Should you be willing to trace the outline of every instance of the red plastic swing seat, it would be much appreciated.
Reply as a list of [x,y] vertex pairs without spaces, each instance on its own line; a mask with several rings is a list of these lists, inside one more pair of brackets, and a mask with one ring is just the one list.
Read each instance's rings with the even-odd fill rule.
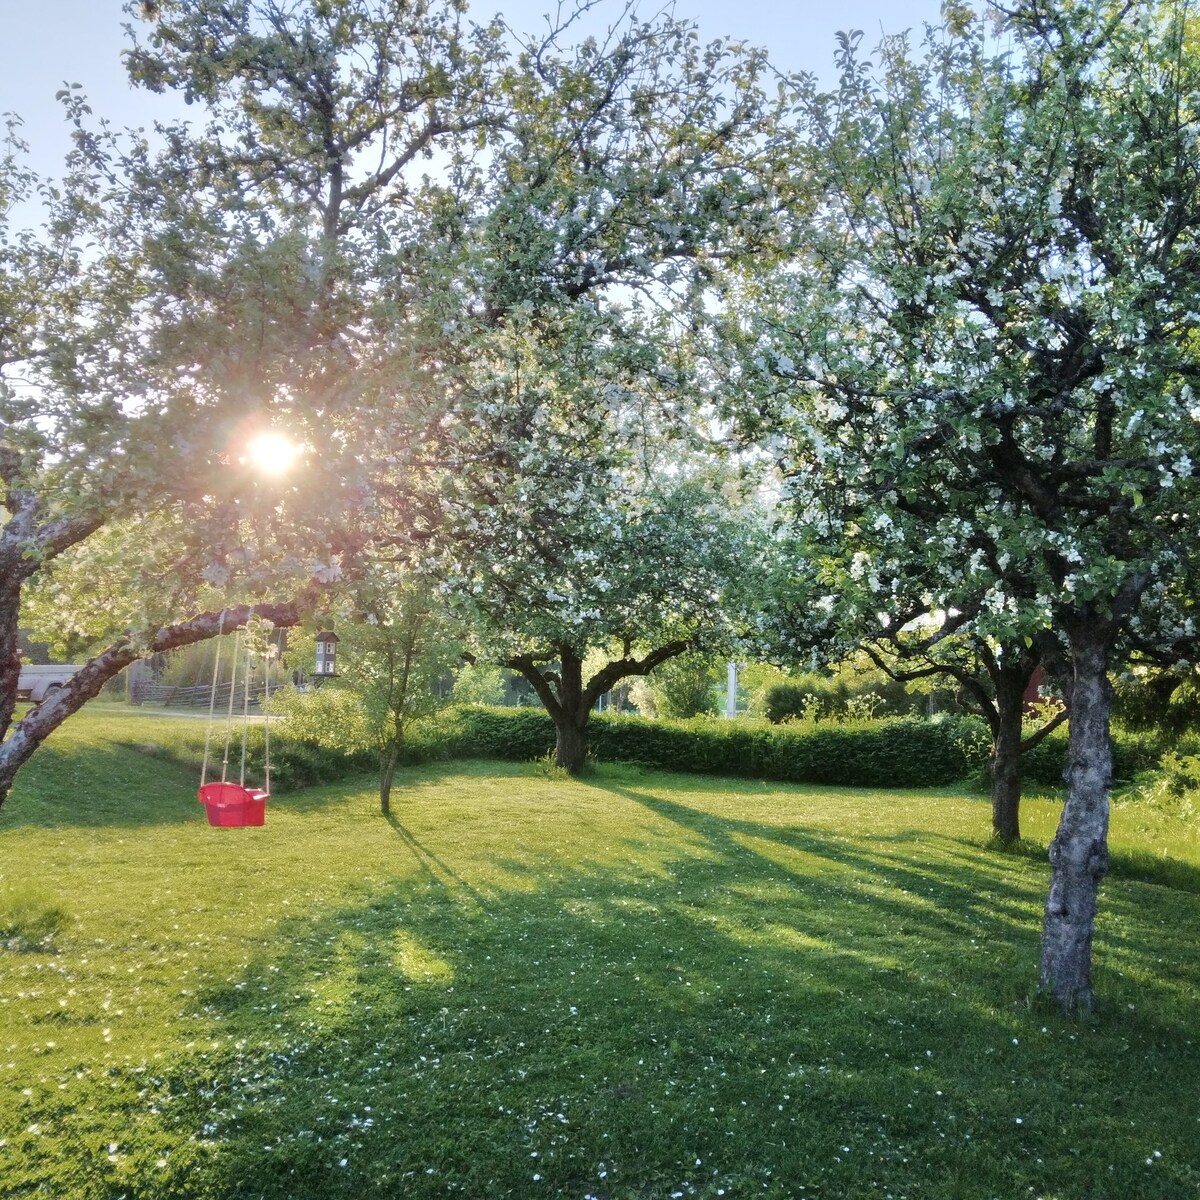
[[219,827],[240,827],[263,826],[265,821],[265,804],[270,794],[260,789],[249,789],[233,782],[212,782],[199,787],[197,795],[198,801],[205,805],[208,825]]

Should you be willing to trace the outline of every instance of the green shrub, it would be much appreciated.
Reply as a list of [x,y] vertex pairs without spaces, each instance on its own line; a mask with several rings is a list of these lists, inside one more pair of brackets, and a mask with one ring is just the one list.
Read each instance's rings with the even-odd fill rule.
[[911,712],[920,704],[920,697],[908,694],[904,685],[888,678],[879,672],[840,672],[835,678],[809,673],[768,687],[765,692],[764,705],[765,717],[774,724],[791,720],[809,720],[833,716],[848,716],[858,720],[866,711],[878,715],[903,715]]
[[[791,782],[868,787],[934,787],[974,777],[984,788],[991,747],[986,726],[979,719],[942,715],[931,720],[912,716],[856,721],[812,721],[777,725],[744,720],[730,722],[709,717],[672,721],[594,713],[589,724],[590,752],[595,759],[691,773],[718,774]],[[554,752],[554,724],[544,709],[486,707],[474,704],[452,707],[412,724],[399,754],[402,765],[473,758],[534,762]],[[309,720],[314,715],[306,706],[303,719],[293,723],[291,717],[272,726],[271,752],[273,784],[281,791],[335,781],[348,775],[378,771],[378,757],[350,735],[341,737]],[[1114,777],[1119,782],[1158,768],[1161,751],[1155,736],[1118,729],[1113,731]],[[1060,728],[1023,757],[1025,784],[1059,791],[1066,760],[1067,732]],[[257,781],[262,776],[262,729],[251,728],[248,741],[248,777]],[[324,715],[337,719],[333,702]]]
[[1200,805],[1200,755],[1167,753],[1162,758],[1157,771],[1144,773],[1135,781],[1136,785],[1119,798],[1121,802],[1136,802],[1168,811],[1177,819],[1191,820]]
[[[337,781],[351,775],[379,771],[378,753],[365,747],[343,748],[328,742],[323,743],[290,734],[284,722],[271,727],[270,751],[272,791],[280,793]],[[258,784],[264,777],[264,742],[262,726],[255,726],[248,731],[246,776],[248,783]],[[231,748],[230,758],[236,772],[240,776],[241,740]],[[210,774],[214,773],[210,758]]]
[[304,743],[350,754],[375,749],[375,742],[363,702],[355,689],[333,682],[305,691],[285,687],[272,695],[270,705],[272,715],[283,718],[283,724],[271,728],[280,730],[281,740]]
[[716,711],[715,696],[720,675],[718,665],[704,655],[688,654],[669,660],[656,667],[648,679],[658,715],[668,718],[685,719]]
[[464,664],[457,672],[450,696],[451,703],[457,705],[499,705],[504,701],[506,688],[501,668],[496,666]]

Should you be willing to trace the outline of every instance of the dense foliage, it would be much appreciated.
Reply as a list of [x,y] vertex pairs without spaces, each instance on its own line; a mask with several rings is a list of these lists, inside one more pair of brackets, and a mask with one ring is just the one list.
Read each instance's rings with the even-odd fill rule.
[[742,304],[731,307],[731,326],[750,343],[736,406],[746,425],[770,445],[783,471],[798,533],[821,563],[825,608],[844,630],[878,630],[880,613],[898,630],[917,615],[935,615],[1011,660],[1032,645],[1056,674],[1070,710],[1070,780],[1047,902],[1041,980],[1064,1005],[1087,1008],[1092,1001],[1089,967],[1096,892],[1105,872],[1110,769],[1108,672],[1131,643],[1163,653],[1189,653],[1196,629],[1182,609],[1200,541],[1200,413],[1194,328],[1200,307],[1200,62],[1187,46],[1189,5],[1168,0],[1099,0],[998,8],[1000,38],[969,5],[952,3],[920,53],[904,37],[887,38],[869,61],[852,35],[842,40],[839,86],[827,93],[806,79],[796,86],[797,134],[773,147],[794,196],[795,246],[778,272],[748,279],[745,298],[760,314],[747,325]]

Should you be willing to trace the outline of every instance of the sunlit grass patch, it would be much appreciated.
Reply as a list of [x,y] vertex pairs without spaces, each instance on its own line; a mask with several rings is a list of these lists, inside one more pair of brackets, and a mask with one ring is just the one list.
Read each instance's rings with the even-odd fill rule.
[[[107,719],[123,740],[160,744],[177,735],[170,721],[86,716],[56,739],[57,754],[31,770],[0,817],[0,918],[18,911],[30,936],[50,919],[53,936],[0,952],[0,1170],[5,1193],[70,1199],[498,1196],[614,1200],[681,1197],[1195,1197],[1200,1161],[1194,1105],[1200,896],[1118,870],[1104,886],[1095,955],[1102,1010],[1093,1024],[1068,1024],[1031,1001],[1047,868],[1041,851],[1007,855],[987,848],[988,803],[969,794],[818,790],[602,768],[575,782],[516,765],[453,764],[404,774],[385,820],[370,778],[273,798],[263,830],[208,829],[187,771],[104,741]],[[1136,837],[1114,820],[1115,855],[1148,850]],[[1030,806],[1031,833],[1051,810]]]

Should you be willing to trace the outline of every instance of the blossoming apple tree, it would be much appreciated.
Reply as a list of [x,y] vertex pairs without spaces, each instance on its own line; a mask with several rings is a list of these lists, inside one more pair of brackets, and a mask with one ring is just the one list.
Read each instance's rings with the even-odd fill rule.
[[1036,647],[1058,672],[1070,712],[1066,803],[1050,852],[1052,875],[1044,919],[1040,984],[1070,1010],[1093,1005],[1090,956],[1099,886],[1107,865],[1110,669],[1131,641],[1186,648],[1190,639],[1171,602],[1196,564],[1200,420],[1194,334],[1200,303],[1200,63],[1184,49],[1186,4],[1106,1],[992,7],[995,35],[968,5],[950,5],[918,55],[904,38],[886,39],[870,63],[851,34],[842,40],[840,85],[827,95],[801,80],[791,152],[775,147],[790,176],[796,221],[791,261],[759,287],[754,395],[769,419],[797,518],[823,547],[838,593],[853,599],[865,629],[918,596],[926,613],[954,614],[957,627],[996,647]]
[[[441,396],[420,436],[393,453],[393,489],[381,522],[382,537],[434,576],[479,632],[479,656],[515,669],[528,680],[555,721],[558,764],[575,773],[584,764],[588,718],[599,696],[622,680],[728,636],[739,561],[754,543],[754,519],[743,520],[722,491],[718,466],[702,435],[701,388],[680,333],[704,316],[705,297],[715,280],[768,236],[772,218],[765,190],[743,167],[770,116],[758,86],[762,58],[723,46],[700,46],[685,23],[662,19],[614,30],[610,44],[587,42],[567,55],[548,45],[527,47],[506,141],[495,149],[474,211],[460,203],[460,238],[447,243],[436,300],[443,316],[428,388]],[[610,657],[589,676],[583,662],[600,649]]]

